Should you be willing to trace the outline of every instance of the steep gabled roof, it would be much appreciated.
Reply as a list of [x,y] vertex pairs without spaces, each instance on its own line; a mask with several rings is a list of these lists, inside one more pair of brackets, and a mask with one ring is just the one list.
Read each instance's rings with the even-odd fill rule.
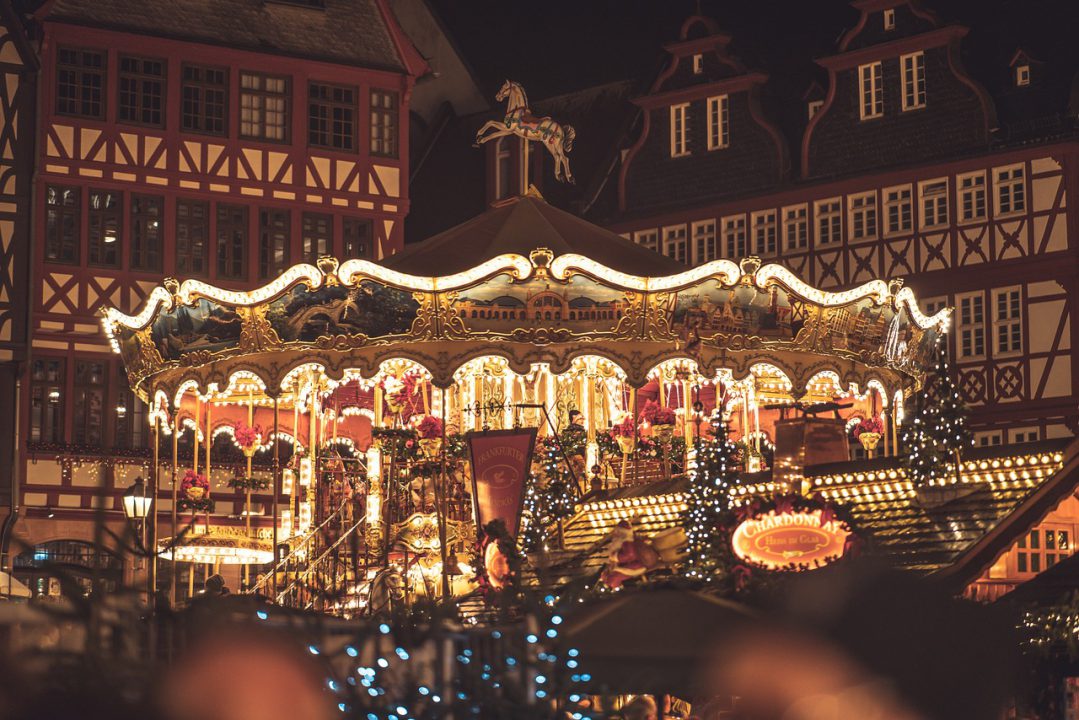
[[43,7],[46,19],[74,24],[245,49],[260,52],[300,57],[368,68],[403,71],[416,59],[402,57],[404,53],[413,54],[415,49],[398,47],[404,35],[395,39],[392,19],[377,0],[324,0],[324,8],[257,0],[60,0]]
[[420,276],[442,276],[464,271],[498,255],[514,253],[527,257],[532,250],[545,247],[557,255],[578,253],[618,271],[641,276],[662,276],[684,271],[686,267],[672,259],[636,244],[598,226],[549,205],[540,198],[529,195],[501,203],[472,219],[421,242],[409,246],[402,252],[384,259],[383,264],[392,269]]

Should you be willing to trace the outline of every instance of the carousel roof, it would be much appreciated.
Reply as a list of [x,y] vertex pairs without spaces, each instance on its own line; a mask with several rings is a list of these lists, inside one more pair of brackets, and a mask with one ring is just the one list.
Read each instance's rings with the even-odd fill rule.
[[684,271],[686,267],[673,259],[650,250],[578,217],[549,205],[536,193],[508,200],[467,221],[385,259],[382,264],[395,270],[415,275],[442,276],[464,271],[480,263],[505,254],[517,254],[526,257],[537,247],[549,248],[555,255],[579,254],[620,272],[643,276],[654,276]]

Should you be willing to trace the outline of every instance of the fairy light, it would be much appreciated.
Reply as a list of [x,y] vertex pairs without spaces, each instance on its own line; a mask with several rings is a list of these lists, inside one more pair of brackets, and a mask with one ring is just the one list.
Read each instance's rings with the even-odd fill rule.
[[712,438],[698,440],[695,447],[694,458],[688,473],[688,489],[685,495],[686,510],[683,524],[687,539],[686,577],[707,582],[716,580],[720,571],[719,546],[727,541],[720,527],[720,517],[730,506],[730,492],[737,481],[736,446],[729,438],[727,425],[719,410],[711,415]]

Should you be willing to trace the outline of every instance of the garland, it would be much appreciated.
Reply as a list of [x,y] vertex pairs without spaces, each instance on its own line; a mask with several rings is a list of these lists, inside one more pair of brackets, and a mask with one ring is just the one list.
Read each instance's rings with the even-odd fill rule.
[[238,490],[245,490],[259,491],[268,489],[270,486],[270,480],[265,478],[249,477],[234,477],[227,482],[228,487]]

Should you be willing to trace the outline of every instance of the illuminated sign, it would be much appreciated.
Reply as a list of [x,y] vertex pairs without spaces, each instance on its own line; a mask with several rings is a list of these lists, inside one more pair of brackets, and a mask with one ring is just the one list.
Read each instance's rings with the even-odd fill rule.
[[833,519],[822,523],[822,510],[808,512],[790,512],[778,513],[774,511],[743,521],[732,534],[732,544],[735,554],[743,560],[768,569],[810,569],[824,565],[839,559],[843,554],[850,531],[844,522]]

